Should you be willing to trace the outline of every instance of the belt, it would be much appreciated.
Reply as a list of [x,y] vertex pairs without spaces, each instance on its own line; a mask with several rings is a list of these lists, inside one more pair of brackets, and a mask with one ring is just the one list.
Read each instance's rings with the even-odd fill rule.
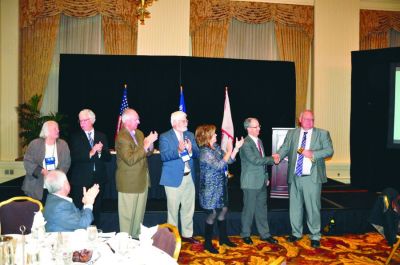
[[183,176],[186,176],[190,174],[190,170],[189,172],[185,172]]

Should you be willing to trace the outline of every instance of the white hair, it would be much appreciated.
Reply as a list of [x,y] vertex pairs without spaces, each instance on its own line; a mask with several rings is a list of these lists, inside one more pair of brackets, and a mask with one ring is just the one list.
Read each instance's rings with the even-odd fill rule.
[[171,125],[173,126],[175,122],[179,120],[187,117],[187,114],[185,112],[181,111],[176,111],[171,114]]
[[61,190],[64,185],[64,183],[67,179],[65,173],[59,170],[54,170],[49,172],[45,179],[45,186],[47,189],[49,193],[56,193]]
[[95,113],[90,109],[84,109],[80,111],[78,115],[78,119],[79,118],[81,114],[87,114],[93,125],[95,123],[96,119]]
[[51,120],[48,121],[44,122],[42,126],[42,128],[40,132],[39,137],[43,138],[47,138],[49,131],[48,133],[49,129],[48,128],[51,123],[55,123],[57,125],[59,124],[55,121]]
[[134,110],[135,109],[127,108],[123,111],[122,116],[122,122],[124,123],[131,118],[133,113],[138,113]]

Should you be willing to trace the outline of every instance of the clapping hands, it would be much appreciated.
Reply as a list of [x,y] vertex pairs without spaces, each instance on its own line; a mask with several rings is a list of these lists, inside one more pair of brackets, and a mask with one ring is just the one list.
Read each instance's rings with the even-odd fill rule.
[[239,150],[242,146],[244,142],[244,140],[243,135],[240,139],[239,141],[237,137],[236,136],[236,140],[235,149]]
[[158,133],[156,131],[152,131],[144,140],[144,149],[147,150],[149,149],[158,138]]
[[83,187],[83,194],[82,203],[85,205],[89,204],[93,205],[96,197],[98,195],[99,191],[99,186],[98,184],[94,184],[92,187],[87,190],[86,191],[86,187]]

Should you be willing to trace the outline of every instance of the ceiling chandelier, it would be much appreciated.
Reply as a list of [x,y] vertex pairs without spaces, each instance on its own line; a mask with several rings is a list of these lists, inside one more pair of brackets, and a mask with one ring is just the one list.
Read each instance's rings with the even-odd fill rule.
[[137,3],[138,1],[137,7],[137,11],[136,16],[137,14],[137,19],[139,20],[141,25],[142,25],[146,24],[144,22],[145,18],[150,18],[150,12],[146,9],[150,6],[151,6],[154,1],[158,1],[156,0],[136,0]]

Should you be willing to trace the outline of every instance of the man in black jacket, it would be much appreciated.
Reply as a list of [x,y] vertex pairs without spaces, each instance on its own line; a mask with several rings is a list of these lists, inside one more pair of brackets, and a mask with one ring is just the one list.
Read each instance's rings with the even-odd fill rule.
[[94,112],[89,109],[84,109],[78,114],[81,130],[71,136],[69,145],[71,152],[71,163],[72,163],[69,176],[72,187],[71,196],[77,208],[82,208],[82,195],[83,187],[90,188],[97,182],[100,186],[100,191],[93,206],[94,222],[99,225],[101,208],[103,196],[103,187],[107,180],[107,174],[105,162],[110,160],[111,156],[108,147],[108,141],[106,135],[94,129],[93,125],[94,125],[96,118]]

